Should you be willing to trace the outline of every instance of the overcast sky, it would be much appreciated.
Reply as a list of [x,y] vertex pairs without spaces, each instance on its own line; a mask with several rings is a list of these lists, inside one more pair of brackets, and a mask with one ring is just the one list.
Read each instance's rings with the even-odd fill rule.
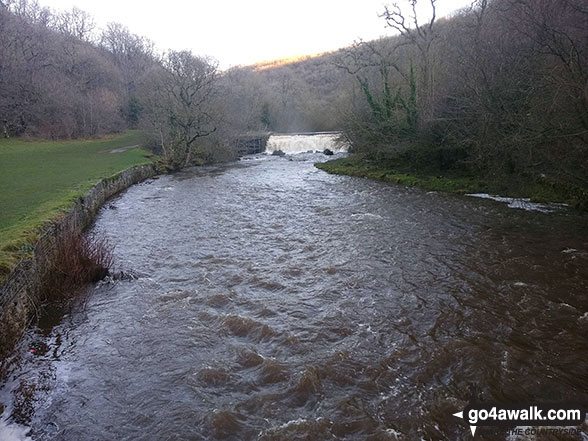
[[[248,64],[278,58],[319,53],[347,46],[359,38],[368,40],[392,34],[392,29],[386,28],[384,19],[378,17],[388,2],[380,0],[251,0],[247,1],[231,0],[194,1],[176,0],[39,0],[40,4],[55,9],[71,9],[74,5],[92,14],[98,26],[103,27],[106,23],[115,21],[124,24],[134,33],[145,36],[154,41],[158,49],[189,49],[199,55],[209,55],[217,59],[223,68],[241,64]],[[456,9],[469,4],[472,0],[437,0],[439,16],[447,15]]]

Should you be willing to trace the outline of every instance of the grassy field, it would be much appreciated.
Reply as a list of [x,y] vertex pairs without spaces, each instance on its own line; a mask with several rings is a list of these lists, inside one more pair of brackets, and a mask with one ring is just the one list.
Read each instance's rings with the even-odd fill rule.
[[[19,258],[28,255],[42,225],[58,216],[62,211],[72,205],[75,198],[81,196],[94,184],[102,178],[110,176],[132,166],[150,162],[149,153],[138,147],[141,141],[138,131],[130,131],[120,135],[115,135],[95,140],[57,141],[27,141],[16,139],[0,139],[0,280],[15,265]],[[122,149],[126,147],[134,147],[120,152],[111,152],[115,149]]]

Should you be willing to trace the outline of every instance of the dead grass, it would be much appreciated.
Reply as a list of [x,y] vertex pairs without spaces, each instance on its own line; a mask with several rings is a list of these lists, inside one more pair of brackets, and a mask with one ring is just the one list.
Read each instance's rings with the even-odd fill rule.
[[75,232],[70,232],[59,236],[55,247],[55,251],[47,263],[42,281],[43,291],[43,301],[47,303],[62,305],[69,303],[76,298],[81,289],[87,284],[97,282],[108,275],[113,263],[113,248],[104,237],[96,235],[85,235]]

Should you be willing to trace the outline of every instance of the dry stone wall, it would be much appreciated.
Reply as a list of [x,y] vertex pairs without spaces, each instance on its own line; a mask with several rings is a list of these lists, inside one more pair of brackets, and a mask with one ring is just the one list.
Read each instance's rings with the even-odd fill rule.
[[63,217],[46,228],[34,246],[32,258],[21,260],[7,278],[0,288],[0,361],[9,353],[25,331],[30,322],[38,316],[42,294],[41,281],[45,262],[49,262],[55,249],[56,239],[66,232],[75,231],[82,231],[91,225],[103,203],[111,197],[123,190],[156,174],[155,168],[151,165],[144,165],[131,168],[109,178],[102,180],[92,187]]

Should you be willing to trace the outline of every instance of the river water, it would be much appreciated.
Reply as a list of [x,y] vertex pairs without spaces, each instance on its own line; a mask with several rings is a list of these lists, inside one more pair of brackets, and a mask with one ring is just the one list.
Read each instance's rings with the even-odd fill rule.
[[[194,169],[137,185],[107,204],[94,226],[116,246],[117,269],[135,277],[92,287],[84,304],[52,326],[29,333],[23,342],[24,361],[0,396],[11,410],[7,390],[23,381],[36,385],[35,413],[27,424],[34,440],[461,440],[472,439],[468,427],[451,414],[463,409],[473,392],[480,401],[514,403],[572,400],[588,401],[588,220],[570,211],[544,213],[513,209],[494,201],[426,191],[351,177],[328,175],[312,165],[324,155],[303,154],[290,157],[260,156],[234,164]],[[503,430],[480,430],[475,439],[510,439]],[[583,434],[562,439],[588,439],[586,426]]]

